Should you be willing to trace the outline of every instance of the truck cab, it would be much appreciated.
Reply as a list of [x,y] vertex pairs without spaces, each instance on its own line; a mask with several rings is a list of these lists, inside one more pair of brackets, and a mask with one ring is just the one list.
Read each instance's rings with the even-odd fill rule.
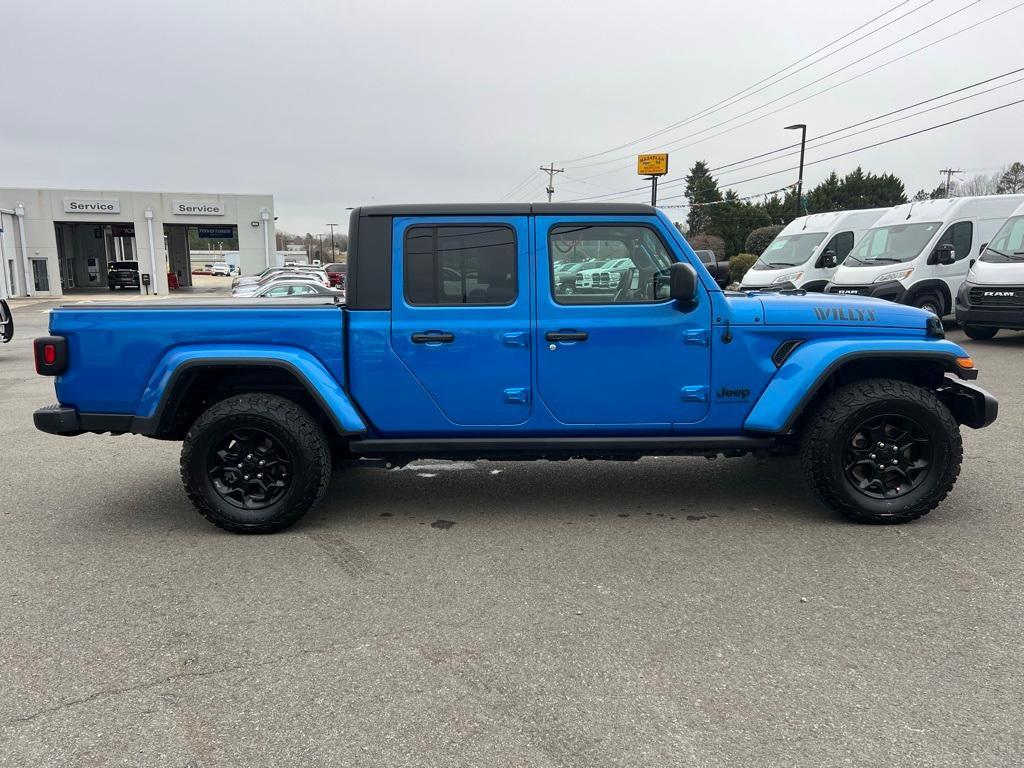
[[796,218],[779,233],[743,277],[741,290],[769,288],[780,289],[800,289],[817,292],[823,291],[837,268],[845,259],[863,233],[889,209],[877,208],[851,211],[819,213]]
[[[922,516],[940,502],[954,482],[962,454],[959,427],[983,428],[997,416],[996,399],[970,383],[978,374],[967,352],[946,339],[936,318],[920,310],[871,299],[788,292],[722,291],[669,218],[647,205],[553,204],[357,207],[350,218],[347,293],[334,299],[149,302],[67,306],[51,312],[50,336],[35,341],[37,371],[55,377],[58,403],[35,412],[36,427],[50,433],[127,432],[183,442],[181,465],[186,492],[200,513],[217,525],[237,533],[268,533],[290,526],[327,493],[332,464],[359,463],[394,468],[420,458],[509,460],[634,459],[652,455],[740,456],[800,453],[809,483],[830,506],[863,522],[903,522]],[[614,285],[590,285],[566,294],[562,268],[571,252],[580,264],[624,260]]]
[[921,308],[942,317],[953,313],[955,297],[982,248],[1024,200],[1024,195],[995,195],[982,197],[953,198],[919,201],[894,207],[887,212],[868,230],[833,276],[826,292],[848,296],[872,296]]

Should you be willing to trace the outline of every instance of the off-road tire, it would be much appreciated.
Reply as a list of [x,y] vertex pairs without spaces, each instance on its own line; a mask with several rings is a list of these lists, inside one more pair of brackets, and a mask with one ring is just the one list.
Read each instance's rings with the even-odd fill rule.
[[995,337],[999,329],[997,328],[978,326],[967,326],[966,324],[963,328],[965,335],[974,340],[989,340]]
[[[327,436],[307,411],[290,400],[274,395],[255,393],[230,397],[211,406],[191,426],[184,440],[180,462],[181,475],[187,495],[200,514],[215,525],[233,533],[244,534],[262,534],[278,532],[292,525],[325,496],[331,475],[331,452]],[[270,435],[290,454],[292,473],[289,486],[282,497],[263,510],[240,510],[222,498],[214,488],[208,474],[207,465],[210,452],[216,448],[217,441],[233,429],[259,429]]]
[[[869,379],[850,383],[837,390],[820,403],[805,424],[800,447],[800,460],[812,488],[825,503],[856,522],[872,524],[894,524],[912,521],[930,512],[949,494],[960,472],[963,450],[958,424],[946,406],[931,392],[900,380],[884,379]],[[847,478],[843,463],[844,448],[859,424],[875,415],[895,413],[910,417],[928,434],[932,455],[928,471],[918,486],[904,495],[893,499],[872,498],[859,492]]]

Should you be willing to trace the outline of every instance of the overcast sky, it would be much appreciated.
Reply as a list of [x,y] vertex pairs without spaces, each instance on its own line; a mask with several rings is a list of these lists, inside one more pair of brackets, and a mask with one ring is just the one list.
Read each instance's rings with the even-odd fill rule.
[[[1019,0],[926,0],[666,2],[440,0],[436,2],[263,2],[262,1],[7,3],[3,15],[3,112],[0,118],[0,186],[273,193],[281,229],[320,232],[325,222],[347,222],[346,207],[375,202],[497,201],[529,178],[509,199],[544,199],[541,164],[554,160],[568,170],[556,179],[556,201],[639,187],[632,154],[671,142],[671,176],[681,175],[698,158],[719,166],[781,147],[796,137],[782,127],[805,121],[811,138],[1022,66],[1023,7],[830,91],[721,135],[717,133],[821,90],[1016,5]],[[909,194],[940,182],[939,169],[950,166],[984,174],[1024,156],[1023,104],[919,136],[806,168],[806,184],[814,184],[832,169],[891,171],[904,178]],[[816,149],[809,144],[807,162],[1024,98],[1024,81],[965,101]],[[623,144],[683,120],[776,72],[873,18],[895,8],[873,24],[802,63],[811,66],[729,107],[724,106],[658,137],[588,160],[572,160]],[[739,194],[755,194],[793,182],[795,171],[736,185]],[[722,186],[796,164],[785,160],[720,175]],[[906,13],[904,18],[816,64],[814,60]],[[893,42],[967,5],[952,17],[891,46]],[[1024,71],[981,88],[999,86],[1024,77]],[[709,128],[772,101],[744,118]]]

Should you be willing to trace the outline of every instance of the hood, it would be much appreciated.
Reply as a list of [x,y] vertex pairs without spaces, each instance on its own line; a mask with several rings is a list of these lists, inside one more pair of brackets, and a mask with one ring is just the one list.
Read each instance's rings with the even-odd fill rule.
[[808,269],[807,264],[803,264],[796,267],[782,267],[759,270],[749,269],[744,275],[741,282],[744,286],[763,287],[768,287],[774,284],[775,280],[783,276],[791,275],[795,276],[790,281],[799,279],[796,275],[802,276]]
[[966,279],[969,283],[980,285],[1024,285],[1024,261],[1010,262],[989,262],[977,260],[971,268]]
[[762,302],[766,325],[812,325],[830,327],[841,326],[918,329],[925,332],[929,318],[935,317],[930,312],[877,298],[813,293],[799,295],[760,292],[752,294]]

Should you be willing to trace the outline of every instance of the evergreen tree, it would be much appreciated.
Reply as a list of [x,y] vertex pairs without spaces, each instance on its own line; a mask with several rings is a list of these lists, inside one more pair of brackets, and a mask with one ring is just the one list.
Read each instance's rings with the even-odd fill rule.
[[722,197],[717,181],[710,174],[707,163],[703,161],[696,161],[686,178],[685,194],[691,205],[687,217],[687,232],[691,235],[704,233],[711,220],[710,209],[718,206],[709,206],[700,204],[720,201]]
[[998,181],[997,190],[997,194],[1014,194],[1024,192],[1024,165],[1020,162],[1014,162],[1007,168],[1003,172]]

